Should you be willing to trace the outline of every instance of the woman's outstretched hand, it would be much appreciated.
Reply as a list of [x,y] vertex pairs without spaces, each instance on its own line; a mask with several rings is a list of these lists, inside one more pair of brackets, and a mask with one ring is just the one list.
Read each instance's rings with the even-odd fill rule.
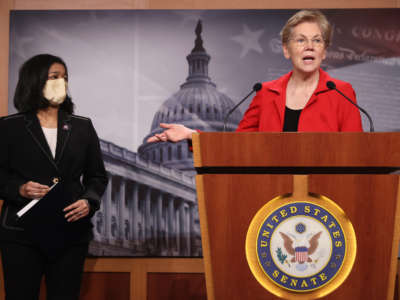
[[160,141],[164,142],[168,141],[173,142],[177,142],[181,141],[185,139],[192,139],[192,133],[195,133],[196,131],[186,127],[184,125],[180,124],[176,124],[160,123],[160,127],[165,129],[164,131],[149,138],[147,140],[148,143],[155,142],[160,142]]

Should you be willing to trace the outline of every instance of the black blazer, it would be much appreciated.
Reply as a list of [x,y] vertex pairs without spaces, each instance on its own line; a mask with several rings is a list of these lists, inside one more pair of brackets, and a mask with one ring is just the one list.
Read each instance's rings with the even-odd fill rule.
[[73,225],[81,227],[80,233],[75,242],[83,242],[88,241],[92,238],[92,234],[90,218],[99,207],[101,197],[105,190],[107,183],[107,176],[104,165],[97,135],[90,119],[69,114],[60,110],[58,114],[58,124],[56,154],[54,159],[35,113],[22,113],[3,117],[0,121],[0,199],[4,200],[0,218],[0,240],[30,243],[29,239],[21,226],[16,220],[16,212],[32,200],[22,197],[19,193],[20,186],[28,181],[33,181],[51,186],[55,180],[59,180],[71,193],[70,204],[79,199],[88,199],[90,206],[90,212],[88,216],[78,221]]

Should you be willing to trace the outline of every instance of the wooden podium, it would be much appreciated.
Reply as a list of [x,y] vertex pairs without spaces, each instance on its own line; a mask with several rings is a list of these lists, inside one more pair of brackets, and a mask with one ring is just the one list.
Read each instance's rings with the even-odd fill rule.
[[[258,211],[269,201],[277,196],[292,193],[294,179],[300,177],[306,183],[308,192],[326,196],[340,206],[352,224],[356,235],[357,252],[353,267],[348,277],[338,288],[323,299],[344,299],[393,300],[400,232],[400,194],[399,175],[391,174],[400,168],[400,133],[202,133],[193,135],[194,156],[195,166],[198,173],[196,177],[208,300],[278,299],[260,284],[253,275],[246,259],[246,236],[250,223]],[[308,299],[304,294],[292,292],[288,298],[299,299]]]

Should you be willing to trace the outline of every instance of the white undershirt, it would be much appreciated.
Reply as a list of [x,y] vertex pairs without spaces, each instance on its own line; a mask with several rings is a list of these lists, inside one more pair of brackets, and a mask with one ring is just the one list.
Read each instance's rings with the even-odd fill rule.
[[57,141],[57,128],[48,128],[42,127],[42,129],[48,144],[52,153],[53,157],[54,159],[55,157]]

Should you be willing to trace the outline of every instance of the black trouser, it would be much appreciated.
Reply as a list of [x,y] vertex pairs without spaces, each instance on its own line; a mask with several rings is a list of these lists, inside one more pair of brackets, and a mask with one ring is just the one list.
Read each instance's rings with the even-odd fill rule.
[[40,285],[42,276],[44,275],[47,289],[47,300],[79,300],[80,287],[84,262],[88,248],[88,244],[72,246],[67,249],[60,255],[55,258],[50,259],[37,248],[31,246],[13,243],[2,243],[1,249],[6,300],[37,300],[39,296]]

